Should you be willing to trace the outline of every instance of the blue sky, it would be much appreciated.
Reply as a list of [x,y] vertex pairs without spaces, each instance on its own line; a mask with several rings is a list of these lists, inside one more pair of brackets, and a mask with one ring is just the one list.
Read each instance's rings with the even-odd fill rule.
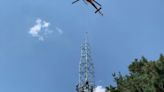
[[[164,0],[97,0],[103,7],[102,11],[105,15],[103,17],[97,14],[94,14],[94,8],[86,5],[81,1],[74,5],[71,4],[72,0],[0,0],[0,92],[67,92],[75,92],[75,86],[78,81],[78,66],[80,55],[80,45],[83,41],[85,32],[89,31],[89,40],[92,47],[92,56],[95,67],[95,80],[97,85],[107,86],[113,83],[112,73],[121,71],[124,74],[128,73],[127,68],[134,58],[139,58],[144,56],[151,60],[154,60],[158,58],[160,53],[164,53],[164,41],[163,43],[164,35]],[[48,35],[44,41],[41,41],[29,34],[30,28],[34,26],[35,22],[39,18],[52,24],[48,27],[55,32]],[[56,27],[58,27],[64,32],[61,34],[57,33]]]

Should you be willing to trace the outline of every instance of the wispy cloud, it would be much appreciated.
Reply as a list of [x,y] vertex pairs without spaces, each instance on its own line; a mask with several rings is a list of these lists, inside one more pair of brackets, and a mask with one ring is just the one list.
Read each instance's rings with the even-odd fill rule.
[[62,29],[57,27],[56,26],[56,30],[61,34],[63,34],[64,33]]
[[[50,27],[50,22],[48,22],[39,18],[38,19],[37,18],[35,22],[37,22],[30,28],[29,33],[30,34],[34,37],[38,38],[40,41],[44,41],[44,39],[50,34],[54,32],[52,31],[56,31],[54,30],[52,30],[48,27]],[[59,34],[63,34],[63,30],[60,28],[56,27],[56,30],[58,32]]]
[[105,92],[107,90],[101,86],[97,86],[94,90],[94,92]]

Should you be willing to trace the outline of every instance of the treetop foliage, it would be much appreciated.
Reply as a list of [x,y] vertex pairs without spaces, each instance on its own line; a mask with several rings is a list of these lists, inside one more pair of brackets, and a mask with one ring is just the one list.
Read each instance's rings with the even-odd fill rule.
[[107,87],[107,92],[164,92],[164,55],[161,54],[158,60],[154,61],[150,61],[143,57],[140,60],[136,59],[130,64],[128,68],[129,70],[129,74],[124,76],[119,72],[118,74],[114,73],[113,75],[115,83],[116,81],[116,86],[109,85],[111,86]]

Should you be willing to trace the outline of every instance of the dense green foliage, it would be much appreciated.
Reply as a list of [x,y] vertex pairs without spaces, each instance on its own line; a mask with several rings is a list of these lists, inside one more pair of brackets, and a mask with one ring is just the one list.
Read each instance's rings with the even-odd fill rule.
[[136,59],[130,64],[128,68],[129,68],[129,74],[124,76],[121,73],[117,74],[113,74],[114,79],[116,83],[116,86],[109,85],[111,86],[109,87],[107,87],[108,92],[164,92],[164,56],[162,55],[160,55],[160,58],[158,60],[154,61],[149,61],[145,58],[143,56],[140,60]]

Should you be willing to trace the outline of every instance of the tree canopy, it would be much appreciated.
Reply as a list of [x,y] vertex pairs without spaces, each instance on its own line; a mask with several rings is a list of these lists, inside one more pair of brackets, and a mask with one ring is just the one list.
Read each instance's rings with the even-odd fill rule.
[[153,61],[149,61],[144,57],[143,56],[140,60],[136,59],[130,64],[128,68],[129,70],[129,74],[125,75],[123,75],[120,73],[116,74],[115,72],[113,75],[115,83],[116,81],[116,86],[109,85],[111,86],[107,87],[107,92],[164,92],[164,56],[161,54],[158,60]]

